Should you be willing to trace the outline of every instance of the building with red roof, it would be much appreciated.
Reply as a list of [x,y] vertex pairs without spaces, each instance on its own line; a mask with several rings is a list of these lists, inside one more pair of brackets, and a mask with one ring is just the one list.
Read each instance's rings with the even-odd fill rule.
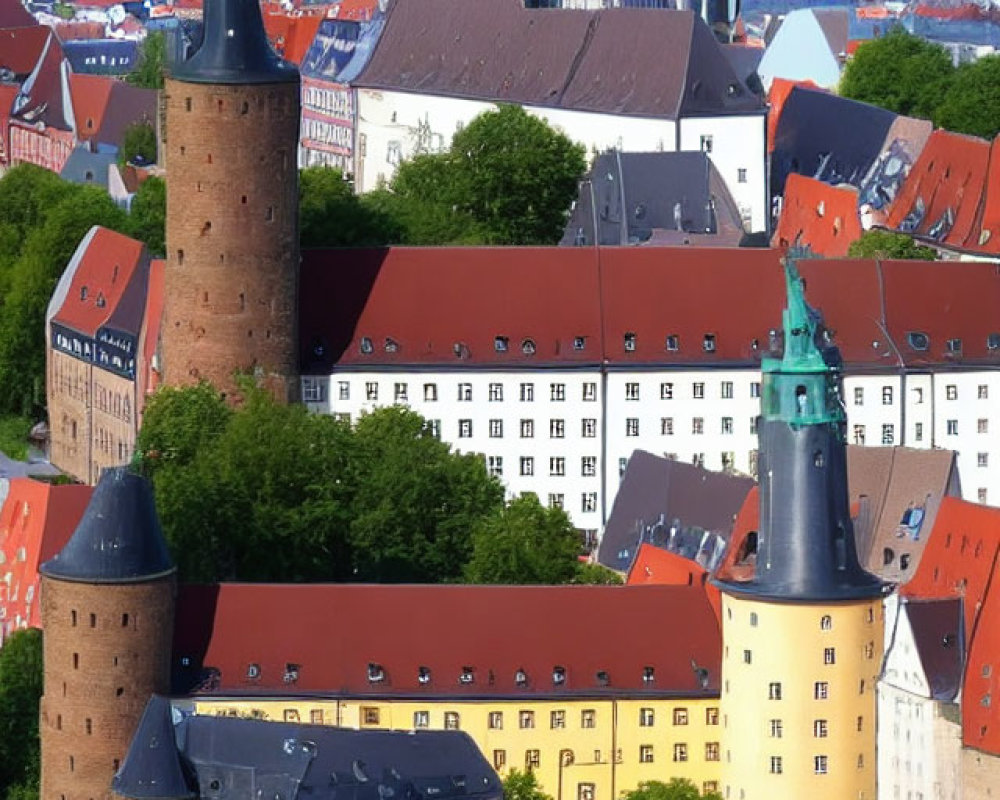
[[779,220],[771,242],[774,246],[784,248],[793,247],[805,249],[812,253],[831,258],[847,257],[850,244],[861,236],[862,228],[858,212],[858,190],[850,186],[833,186],[805,176],[793,173],[787,179]]
[[15,630],[41,626],[38,593],[38,567],[58,552],[68,540],[81,517],[91,494],[91,487],[77,485],[55,485],[26,478],[0,480],[0,625],[0,645]]

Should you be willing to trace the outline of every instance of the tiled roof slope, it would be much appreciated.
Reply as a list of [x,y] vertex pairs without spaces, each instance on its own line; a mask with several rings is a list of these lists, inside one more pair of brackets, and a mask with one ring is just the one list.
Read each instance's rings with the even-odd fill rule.
[[932,697],[943,702],[954,702],[961,689],[962,674],[965,661],[961,601],[957,598],[935,601],[911,601],[904,605],[909,617],[918,654]]
[[[379,696],[575,696],[620,693],[716,696],[719,690],[721,636],[716,618],[700,586],[560,587],[425,585],[329,585],[223,584],[214,586],[183,586],[179,594],[174,641],[175,689],[185,691],[195,685],[219,693],[346,693]],[[316,635],[335,618],[337,635]],[[472,682],[459,682],[465,668],[472,669]],[[556,666],[564,669],[564,682],[553,681]],[[524,672],[528,684],[518,685],[516,672]],[[423,666],[430,678],[422,683],[418,677]],[[656,619],[656,636],[650,636],[650,619]],[[654,670],[653,680],[643,680],[648,666]]]
[[47,27],[37,25],[30,27],[0,29],[0,68],[9,69],[17,78],[24,78],[33,70],[37,63],[51,32]]
[[986,182],[986,191],[983,203],[983,210],[979,223],[978,230],[973,229],[974,249],[970,240],[970,248],[984,254],[993,255],[1000,255],[1000,134],[994,140],[991,145],[989,166]]
[[[780,319],[784,288],[778,250],[624,247],[620,248],[454,248],[306,251],[303,258],[300,321],[303,373],[327,375],[334,364],[341,368],[374,368],[399,365],[488,367],[565,366],[605,363],[611,366],[752,366],[766,353],[775,319]],[[1000,365],[1000,324],[994,312],[1000,305],[1000,282],[991,263],[974,263],[802,260],[799,267],[807,281],[810,304],[822,309],[849,369],[859,370],[935,364]],[[928,350],[914,349],[908,333],[916,331],[928,334]],[[948,340],[961,340],[960,351],[949,350]],[[677,350],[666,347],[667,336],[676,337]],[[506,337],[506,350],[497,347],[497,337]],[[706,349],[706,335],[716,337]]]
[[793,173],[788,176],[780,218],[772,242],[774,246],[783,247],[795,246],[808,247],[811,252],[828,257],[846,257],[850,244],[861,236],[862,231],[858,210],[858,191],[850,186],[832,186],[805,176]]
[[63,73],[65,61],[61,45],[53,33],[47,37],[45,45],[36,65],[22,85],[22,92],[24,99],[13,116],[25,123],[36,124],[40,122],[59,130],[68,131],[72,129],[73,123],[65,99]]
[[20,0],[0,0],[0,28],[14,28],[32,26],[37,26],[37,23],[33,16],[28,12]]
[[528,9],[515,0],[398,0],[389,14],[387,24],[369,63],[355,83],[361,87],[500,101],[614,114],[676,118],[682,115],[764,113],[762,104],[739,80],[708,28],[690,11],[629,8],[604,9],[599,11]]
[[767,146],[769,155],[773,151],[778,124],[785,104],[793,89],[797,87],[811,90],[824,91],[811,81],[796,81],[778,77],[774,78],[768,91],[767,99],[769,107],[767,122]]
[[715,584],[708,581],[709,572],[697,563],[680,555],[649,544],[642,544],[628,574],[626,583],[630,586],[641,585],[680,585],[699,586],[703,588],[717,618],[721,622],[721,592]]

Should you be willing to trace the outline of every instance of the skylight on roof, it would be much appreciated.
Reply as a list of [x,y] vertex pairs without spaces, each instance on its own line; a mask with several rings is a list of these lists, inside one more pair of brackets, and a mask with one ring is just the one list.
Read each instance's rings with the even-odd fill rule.
[[390,337],[386,337],[384,344],[385,352],[390,353],[397,353],[400,347],[397,341]]
[[501,353],[508,351],[508,337],[499,335],[494,338],[494,348],[496,352]]
[[946,349],[949,354],[962,354],[962,338],[953,338],[946,341]]
[[470,666],[464,666],[459,677],[459,683],[463,685],[469,685],[473,684],[475,679],[474,674],[474,668]]
[[367,671],[367,678],[369,683],[375,684],[384,682],[386,679],[386,674],[382,666],[377,663],[372,662],[368,664]]
[[421,685],[425,685],[430,683],[431,679],[431,672],[429,668],[425,666],[419,666],[418,669],[418,681]]
[[521,687],[526,687],[528,683],[528,677],[526,672],[521,668],[517,669],[514,678],[516,686]]
[[679,350],[679,336],[676,334],[671,334],[666,336],[665,343],[665,349],[670,352],[675,352]]
[[585,336],[575,336],[573,342],[573,346],[574,350],[582,350],[585,348],[586,338]]
[[367,337],[362,337],[360,341],[360,352],[363,354],[371,354],[373,351],[373,344],[371,338]]
[[1000,349],[1000,333],[990,333],[987,337],[987,348],[992,351]]
[[521,346],[522,353],[525,355],[534,355],[536,351],[536,346],[534,340],[527,338],[522,341]]
[[564,684],[566,679],[566,672],[564,667],[560,666],[553,666],[552,680],[553,684],[558,686]]
[[633,352],[636,350],[637,342],[637,338],[635,332],[626,332],[624,335],[624,348],[626,352]]
[[714,353],[716,349],[716,338],[715,334],[709,334],[704,334],[703,341],[703,350],[707,353]]

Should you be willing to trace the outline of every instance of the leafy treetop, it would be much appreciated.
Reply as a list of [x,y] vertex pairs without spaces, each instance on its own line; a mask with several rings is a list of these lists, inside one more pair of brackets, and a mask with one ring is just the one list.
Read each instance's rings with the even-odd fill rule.
[[865,232],[849,246],[848,255],[852,258],[860,258],[886,260],[900,260],[904,259],[919,260],[934,260],[938,257],[936,251],[929,247],[916,244],[910,236],[896,232],[873,229]]
[[622,796],[622,800],[722,800],[721,794],[713,792],[700,793],[696,786],[689,780],[674,777],[666,783],[659,781],[650,781],[640,783],[637,789],[626,793]]

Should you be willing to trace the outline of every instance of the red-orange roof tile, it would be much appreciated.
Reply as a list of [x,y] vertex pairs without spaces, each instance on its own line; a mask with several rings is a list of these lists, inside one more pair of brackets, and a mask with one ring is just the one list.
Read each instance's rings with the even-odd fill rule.
[[971,634],[964,684],[962,688],[962,721],[964,745],[1000,755],[1000,709],[996,700],[1000,693],[1000,591],[997,587],[999,575],[995,566],[992,584]]
[[[164,285],[165,261],[157,259],[150,262],[148,285],[143,319],[140,334],[139,351],[142,357],[141,366],[137,373],[138,378],[137,397],[142,398],[156,390],[159,386],[161,371],[154,368],[155,355],[158,349],[160,329],[164,307],[165,291]],[[138,412],[140,425],[145,403],[140,400]]]
[[43,51],[44,46],[51,33],[49,29],[43,26],[33,26],[20,28],[0,29],[0,66],[8,69],[18,76],[26,75],[32,71],[37,63]]
[[71,74],[70,79],[70,89],[78,139],[86,141],[97,135],[102,125],[104,116],[113,89],[114,79],[104,76],[80,74]]
[[862,230],[858,212],[858,192],[853,186],[836,187],[793,172],[787,177],[781,214],[773,239],[773,245],[780,247],[798,246],[807,247],[814,253],[828,257],[846,257],[850,244],[861,236]]
[[[550,696],[599,695],[610,691],[697,696],[718,696],[722,636],[702,587],[683,586],[594,587],[590,586],[304,585],[224,584],[216,586],[185,586],[180,590],[174,645],[175,665],[189,661],[186,678],[204,681],[206,669],[218,670],[205,687],[222,693],[308,693],[413,696]],[[369,664],[384,670],[383,681],[369,682]],[[296,681],[284,680],[288,664],[298,665]],[[564,668],[565,682],[553,684],[554,667]],[[527,673],[527,686],[518,686],[514,676],[519,669]],[[458,681],[465,667],[473,669],[472,683]],[[336,635],[316,635],[336,619]],[[420,667],[429,670],[430,682],[418,681]],[[646,667],[654,669],[653,680],[643,680]],[[257,678],[248,676],[250,664],[258,665]],[[707,670],[705,684],[694,667]]]
[[64,21],[55,25],[53,29],[61,41],[101,39],[105,37],[105,25],[99,22],[91,21]]
[[983,212],[978,226],[978,230],[974,229],[969,244],[970,248],[986,254],[1000,255],[1000,135],[991,144],[989,167],[987,175]]
[[276,52],[290,62],[300,65],[313,41],[324,17],[316,15],[289,14],[275,10],[269,10],[263,15],[264,25],[269,39]]
[[30,26],[39,26],[34,18],[27,10],[20,0],[0,0],[0,28],[14,28]]
[[721,593],[715,585],[708,582],[708,572],[699,564],[680,555],[644,542],[640,546],[625,583],[630,586],[645,585],[702,586],[717,618],[721,625]]

